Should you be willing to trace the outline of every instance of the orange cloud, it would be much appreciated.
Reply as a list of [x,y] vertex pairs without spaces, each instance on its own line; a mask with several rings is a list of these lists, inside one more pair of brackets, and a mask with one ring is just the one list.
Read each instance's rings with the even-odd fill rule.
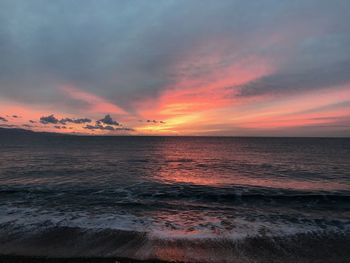
[[[180,132],[186,126],[194,126],[199,122],[205,122],[207,113],[236,105],[238,103],[243,103],[243,98],[239,101],[234,99],[235,89],[234,87],[253,80],[271,72],[272,68],[265,59],[252,56],[247,58],[235,61],[231,64],[225,65],[224,59],[219,53],[216,57],[212,55],[202,58],[195,57],[189,58],[185,61],[183,66],[177,67],[180,73],[176,74],[180,76],[178,80],[172,85],[166,88],[165,92],[158,98],[140,102],[136,106],[141,116],[149,116],[153,118],[165,120],[167,124],[160,127],[148,126],[141,128],[141,130],[151,130],[155,131],[159,130],[173,133]],[[185,70],[192,71],[185,65],[196,65],[191,68],[200,69],[205,72],[198,73],[195,69],[193,73],[179,74]],[[251,99],[244,99],[247,101]]]
[[[226,89],[221,87],[222,81],[219,84],[215,83],[204,86],[193,86],[189,89],[168,90],[156,101],[152,104],[148,104],[147,114],[157,117],[166,121],[165,125],[139,125],[138,129],[141,133],[190,135],[201,134],[215,134],[223,131],[231,133],[226,135],[243,135],[244,129],[259,131],[297,127],[331,125],[335,124],[339,121],[344,120],[350,116],[350,107],[345,105],[334,109],[330,106],[343,102],[350,101],[350,90],[348,85],[320,90],[306,92],[285,97],[261,96],[250,100],[238,98],[234,100],[231,95],[226,97]],[[218,94],[206,92],[209,90],[217,91]],[[202,91],[196,95],[195,90]]]

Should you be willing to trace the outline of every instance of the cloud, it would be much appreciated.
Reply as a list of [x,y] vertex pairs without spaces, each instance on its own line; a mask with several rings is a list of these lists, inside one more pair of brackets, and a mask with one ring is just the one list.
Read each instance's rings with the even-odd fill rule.
[[33,120],[29,120],[30,123],[35,123],[37,122]]
[[[149,120],[144,121],[148,123],[153,123],[158,124],[156,123],[165,124],[165,122],[163,121],[153,120],[147,119]],[[141,121],[142,123],[142,120]]]
[[56,124],[52,128],[59,129],[71,129],[71,127],[61,126],[63,125],[56,125],[61,124],[65,125],[70,123],[79,124],[87,124],[82,128],[89,130],[115,131],[134,131],[134,129],[125,127],[116,127],[114,126],[119,126],[121,125],[117,122],[108,114],[103,118],[95,122],[95,125],[88,124],[86,123],[91,123],[92,121],[91,119],[87,118],[76,118],[78,119],[70,118],[65,118],[59,119],[57,118],[52,114],[47,116],[42,116],[40,119],[40,123],[45,124]]
[[56,125],[55,127],[54,125],[54,128],[59,129],[67,129],[67,127],[65,126],[60,126]]
[[134,129],[125,127],[114,127],[109,125],[105,126],[102,125],[98,123],[95,124],[97,125],[87,125],[83,128],[85,129],[94,130],[98,130],[115,131],[134,131]]
[[[70,123],[81,124],[90,123],[91,121],[91,119],[87,118],[77,118],[79,119],[66,118],[58,119],[52,114],[53,115],[45,116],[44,116],[40,118],[40,122],[43,124],[59,124],[57,123],[64,124]],[[34,123],[34,121],[30,120],[31,123]]]
[[[0,4],[0,38],[2,58],[0,62],[0,85],[1,95],[12,100],[35,104],[58,105],[69,105],[70,110],[80,110],[92,105],[92,109],[108,112],[114,107],[116,112],[125,108],[135,112],[133,105],[135,100],[156,97],[175,83],[178,78],[188,73],[199,76],[206,74],[208,70],[217,70],[241,57],[252,54],[265,54],[278,62],[295,57],[302,58],[292,63],[301,65],[305,56],[301,49],[308,48],[317,64],[321,64],[320,58],[328,61],[349,55],[349,30],[346,26],[349,21],[349,1],[324,1],[320,0],[300,1],[285,1],[267,0],[263,2],[221,0],[223,1],[147,1],[137,4],[132,1],[104,1],[100,2],[79,0],[73,2],[64,0],[48,4],[44,1],[22,1],[18,3],[8,0],[2,0]],[[195,50],[199,50],[198,57],[219,51],[223,59],[207,67],[200,66],[195,60],[182,67],[187,70],[177,70],[179,64]],[[67,93],[74,101],[56,95],[59,88],[67,83],[81,90],[70,89]],[[312,41],[320,35],[321,30],[329,30],[326,41]],[[290,45],[282,41],[291,39]],[[19,63],[25,59],[26,63]]]
[[64,118],[60,120],[59,119],[59,123],[64,124],[69,123],[82,124],[89,123],[93,120],[86,118],[73,119],[69,118]]
[[59,123],[59,120],[52,114],[53,115],[45,116],[44,116],[40,118],[40,122],[43,124],[55,124]]
[[17,125],[7,124],[0,124],[0,127],[14,128],[18,128],[18,126]]
[[270,94],[278,94],[285,93],[285,94],[297,92],[304,92],[308,90],[313,90],[337,86],[350,83],[350,60],[339,63],[315,68],[307,70],[287,72],[278,72],[274,74],[262,77],[256,80],[249,82],[246,84],[239,86],[239,91],[237,95],[239,97],[246,97]]
[[103,126],[93,125],[88,125],[84,126],[84,129],[95,130],[95,129],[99,129]]
[[9,121],[5,118],[3,117],[2,117],[0,117],[0,121],[7,122]]
[[71,100],[70,106],[75,105],[77,106],[77,110],[83,110],[84,112],[88,111],[94,113],[104,113],[109,112],[121,114],[125,114],[125,112],[122,108],[106,99],[90,92],[85,91],[80,89],[73,85],[66,85],[59,88],[64,93],[66,102],[67,100]]
[[[172,1],[115,1],[111,0],[95,1],[76,0],[44,1],[40,0],[30,1],[0,0],[0,111],[8,114],[14,112],[20,114],[25,118],[36,120],[48,112],[57,112],[57,116],[89,116],[94,120],[109,113],[121,123],[150,118],[150,122],[145,121],[139,126],[155,126],[153,120],[166,120],[168,124],[153,128],[163,128],[168,132],[182,132],[194,127],[199,131],[208,115],[215,115],[215,129],[227,129],[232,117],[240,114],[240,103],[245,105],[257,114],[263,114],[263,95],[282,94],[279,98],[282,103],[295,93],[302,94],[348,81],[349,65],[340,61],[350,61],[350,0],[300,0],[290,1],[268,0],[260,1],[226,0],[214,1],[210,0],[194,1],[182,0]],[[234,80],[240,78],[244,62],[251,57],[258,58],[266,64],[267,72],[248,68],[247,72],[259,72],[240,84]],[[3,111],[4,103],[24,106],[41,111],[34,116],[22,111]],[[43,119],[44,124],[64,124],[53,119]],[[257,105],[252,97],[261,95],[261,101]],[[234,87],[236,96],[232,99],[232,90],[225,87]],[[226,117],[222,112],[229,112]],[[253,65],[261,66],[253,61]],[[56,111],[64,108],[64,112]]]
[[97,124],[95,125],[87,125],[83,128],[85,129],[96,130],[101,130],[114,131],[115,129],[115,128],[109,125],[105,126],[99,125],[101,124]]
[[108,130],[113,131],[114,129],[114,127],[107,125],[109,126],[104,126],[103,128],[104,130]]
[[101,123],[109,125],[113,125],[118,126],[120,125],[117,121],[113,120],[113,118],[108,114],[106,115],[105,116],[105,117],[97,121],[99,123]]

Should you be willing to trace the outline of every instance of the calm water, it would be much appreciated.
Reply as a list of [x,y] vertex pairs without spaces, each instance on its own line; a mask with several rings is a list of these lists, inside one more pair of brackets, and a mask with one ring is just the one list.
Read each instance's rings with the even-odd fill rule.
[[[147,240],[176,240],[189,240],[197,243],[203,240],[229,241],[256,236],[286,236],[298,233],[336,232],[348,235],[350,228],[350,139],[260,138],[148,137],[67,137],[17,139],[0,138],[0,231],[3,238],[2,250],[9,253],[28,253],[41,250],[34,250],[35,238],[42,239],[44,233],[61,233],[71,228],[94,244],[105,248],[94,251],[99,255],[131,255],[120,249],[116,241],[112,245],[95,233],[112,233],[142,237],[142,245]],[[147,256],[138,243],[138,252],[132,255],[139,258]],[[71,252],[64,251],[67,255],[84,254],[81,250],[77,252],[73,247]],[[167,253],[159,248],[157,256]],[[92,251],[84,251],[88,254],[95,255]],[[53,253],[64,253],[56,249]],[[70,238],[76,234],[69,232]],[[90,241],[97,238],[96,242]],[[26,248],[27,241],[30,245]]]

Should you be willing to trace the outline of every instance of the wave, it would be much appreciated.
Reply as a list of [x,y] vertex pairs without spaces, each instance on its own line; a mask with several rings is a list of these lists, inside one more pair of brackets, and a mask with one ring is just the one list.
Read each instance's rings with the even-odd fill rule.
[[0,229],[5,230],[14,228],[24,232],[42,230],[47,228],[62,227],[75,227],[84,229],[101,230],[108,229],[113,230],[143,232],[162,238],[179,238],[194,239],[217,238],[224,236],[231,239],[238,239],[250,236],[257,236],[263,233],[270,236],[293,234],[304,232],[325,230],[336,232],[350,231],[350,222],[347,211],[338,211],[335,217],[328,212],[307,210],[306,214],[298,213],[296,209],[279,209],[264,211],[264,207],[260,209],[255,208],[251,209],[246,206],[233,209],[204,209],[194,206],[192,210],[187,207],[183,210],[175,208],[150,210],[143,209],[129,210],[115,208],[111,210],[101,209],[96,210],[67,208],[35,206],[26,207],[21,204],[9,204],[0,206]]
[[175,185],[167,184],[145,183],[138,183],[140,184],[127,185],[104,189],[89,187],[85,188],[81,187],[28,187],[22,186],[20,187],[0,186],[0,197],[7,198],[25,196],[29,198],[45,198],[45,196],[59,196],[63,201],[65,195],[68,197],[84,198],[84,203],[91,199],[107,202],[121,202],[130,203],[136,205],[139,200],[142,205],[144,201],[157,200],[191,200],[209,202],[234,203],[238,204],[244,202],[251,203],[270,202],[288,204],[308,202],[306,203],[325,204],[335,203],[340,206],[344,204],[350,204],[350,191],[303,191],[269,188],[263,188],[247,186],[217,187],[192,185],[190,184],[179,184]]

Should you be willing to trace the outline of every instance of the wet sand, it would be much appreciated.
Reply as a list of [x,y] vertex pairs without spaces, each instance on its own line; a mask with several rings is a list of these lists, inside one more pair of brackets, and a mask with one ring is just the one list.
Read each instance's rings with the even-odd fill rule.
[[[7,263],[103,263],[116,262],[127,263],[131,262],[140,263],[159,262],[226,262],[249,263],[276,263],[280,262],[289,263],[348,263],[350,258],[350,236],[346,234],[328,234],[319,235],[309,234],[300,234],[287,237],[277,237],[273,238],[267,237],[252,237],[233,243],[229,242],[225,244],[221,243],[220,246],[227,245],[220,253],[213,253],[212,257],[197,259],[193,258],[182,259],[176,258],[176,252],[173,259],[170,257],[173,252],[183,250],[185,246],[189,245],[188,242],[174,241],[164,245],[168,248],[161,252],[161,258],[166,260],[151,259],[141,260],[127,258],[111,257],[43,257],[10,255],[4,255],[0,256],[0,262]],[[210,248],[209,244],[201,244],[200,247],[205,250],[217,249],[219,248]],[[228,254],[223,258],[218,255],[225,251]],[[193,246],[191,251],[195,254],[198,247]]]

